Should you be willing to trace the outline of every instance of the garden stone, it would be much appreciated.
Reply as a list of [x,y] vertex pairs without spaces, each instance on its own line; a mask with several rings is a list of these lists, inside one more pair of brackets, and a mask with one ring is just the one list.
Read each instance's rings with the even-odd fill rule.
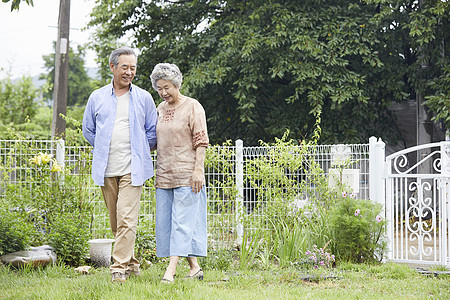
[[7,254],[0,257],[0,261],[6,265],[11,265],[14,267],[18,268],[26,266],[37,267],[43,267],[51,263],[56,263],[57,259],[56,253],[52,251],[52,247],[45,245],[38,247],[31,247],[31,249],[27,251],[19,251]]
[[429,270],[419,267],[415,269],[419,274],[424,275],[430,277],[446,276],[450,276],[450,271],[437,271]]
[[52,251],[56,250],[52,247],[48,245],[43,245],[41,246],[33,247],[29,247],[29,250],[34,251],[43,251],[48,250]]
[[92,267],[90,266],[81,266],[74,269],[74,270],[80,273],[85,275],[89,274],[89,272]]

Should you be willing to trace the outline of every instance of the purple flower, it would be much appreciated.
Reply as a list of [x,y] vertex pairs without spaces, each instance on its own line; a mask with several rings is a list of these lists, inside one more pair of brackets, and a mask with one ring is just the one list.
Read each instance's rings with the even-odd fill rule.
[[348,196],[353,199],[356,198],[356,194],[353,192]]
[[355,213],[353,214],[356,216],[358,216],[360,213],[360,209],[356,209]]
[[345,191],[343,192],[342,193],[342,197],[347,197],[348,193]]
[[375,219],[376,219],[377,222],[381,222],[382,218],[380,215],[377,215]]
[[310,255],[312,253],[309,251],[307,251],[306,250],[305,255]]

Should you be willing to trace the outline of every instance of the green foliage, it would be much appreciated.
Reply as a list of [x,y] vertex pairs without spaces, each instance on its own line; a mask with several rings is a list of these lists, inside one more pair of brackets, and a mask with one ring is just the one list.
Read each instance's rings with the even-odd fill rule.
[[234,207],[234,203],[233,199],[235,199],[237,194],[235,174],[235,162],[234,158],[235,152],[231,145],[231,141],[229,140],[220,145],[211,146],[206,149],[205,162],[205,169],[212,174],[221,174],[208,178],[207,186],[216,188],[212,189],[212,194],[207,195],[209,199],[211,199],[215,206],[210,208],[212,213],[223,212],[230,212]]
[[[407,277],[396,279],[389,275],[390,269],[383,269],[383,265],[373,266],[373,272],[368,271],[370,266],[358,264],[360,272],[353,272],[342,269],[338,266],[336,270],[323,272],[307,272],[318,278],[319,284],[305,281],[305,271],[291,268],[287,269],[278,268],[273,270],[245,270],[231,269],[226,272],[219,270],[205,270],[205,279],[200,285],[198,281],[185,280],[181,277],[190,270],[186,263],[177,268],[178,274],[173,285],[161,285],[160,280],[165,268],[159,264],[141,271],[141,278],[130,278],[127,283],[119,286],[110,283],[110,271],[106,268],[92,270],[88,276],[79,274],[71,268],[55,265],[27,272],[0,267],[0,293],[4,299],[95,299],[99,298],[110,299],[126,299],[130,298],[145,299],[306,299],[425,299],[431,298],[448,299],[449,284],[448,277],[441,278],[424,276],[413,271]],[[401,268],[409,268],[406,266],[396,265]],[[336,278],[328,279],[329,274]],[[374,275],[378,268],[378,274]]]
[[[208,214],[215,216],[208,221],[213,225],[209,226],[213,236],[220,236],[220,240],[225,241],[230,247],[234,242],[236,238],[234,229],[236,225],[236,218],[234,213],[236,209],[236,199],[237,195],[235,167],[235,151],[231,145],[231,141],[227,141],[220,145],[211,146],[206,149],[205,164],[205,171],[213,175],[208,176],[206,186],[210,187],[208,195]],[[216,241],[210,241],[211,247],[216,247]]]
[[381,206],[368,200],[362,199],[358,199],[343,192],[343,197],[331,210],[329,214],[329,218],[333,232],[333,240],[336,257],[341,260],[353,262],[372,262],[380,258],[385,247],[384,242],[382,238],[384,233],[386,221],[381,216]]
[[[288,140],[289,132],[285,133],[281,139],[276,138],[274,143],[261,143],[269,149],[267,155],[257,157],[247,162],[245,172],[252,187],[257,188],[258,199],[255,208],[243,220],[245,228],[258,228],[263,230],[253,235],[262,235],[262,237],[248,236],[244,237],[241,249],[241,265],[250,265],[255,258],[247,253],[248,249],[257,248],[256,252],[263,265],[268,266],[269,261],[277,261],[283,266],[288,266],[302,258],[302,254],[308,249],[312,249],[314,244],[323,245],[330,240],[332,231],[328,222],[327,209],[332,206],[331,192],[322,170],[315,160],[315,148],[320,132],[320,118],[318,117],[315,125],[314,138],[311,142],[302,141],[298,146],[296,141]],[[308,204],[302,207],[297,205],[304,198],[308,198]]]
[[245,231],[243,237],[241,246],[239,248],[239,265],[242,269],[246,269],[254,266],[255,262],[255,258],[260,250],[262,245],[264,241],[261,237],[262,229],[260,228],[253,233]]
[[208,249],[208,254],[206,257],[202,257],[198,258],[199,263],[203,270],[216,270],[225,271],[231,268],[233,264],[232,263],[234,259],[233,255],[233,251],[228,249],[224,249],[214,250]]
[[184,93],[199,99],[207,112],[210,138],[213,143],[220,143],[225,140],[246,137],[246,145],[256,145],[259,138],[270,142],[290,128],[291,137],[311,137],[316,116],[321,113],[324,120],[324,133],[321,138],[325,142],[354,142],[366,140],[368,136],[377,135],[388,141],[396,134],[392,129],[393,116],[387,109],[392,100],[407,99],[405,87],[400,72],[406,69],[398,57],[390,59],[397,65],[389,66],[380,58],[386,44],[381,38],[383,28],[372,21],[377,6],[364,4],[359,1],[303,1],[301,6],[296,0],[272,1],[259,0],[255,1],[139,1],[100,1],[93,11],[90,25],[97,30],[91,45],[102,58],[103,74],[107,74],[107,58],[112,49],[119,45],[112,43],[126,36],[130,37],[130,43],[140,50],[137,84],[152,91],[149,77],[154,64],[164,61],[176,63],[184,74]]
[[89,249],[88,241],[90,238],[89,225],[88,220],[84,220],[80,218],[80,215],[76,214],[60,214],[50,223],[50,231],[48,235],[49,244],[54,248],[58,257],[58,261],[66,264],[70,266],[78,266],[84,263]]
[[330,253],[326,248],[328,245],[330,241],[322,248],[318,248],[317,245],[313,245],[313,248],[304,252],[303,266],[305,265],[315,269],[322,268],[329,268],[333,267],[335,260],[335,256]]
[[[93,85],[94,84],[87,74],[86,70],[84,66],[85,49],[79,45],[76,52],[69,46],[69,61],[68,84],[67,105],[68,107],[76,105],[85,105],[90,94],[94,90]],[[43,56],[45,63],[45,67],[49,73],[40,75],[40,79],[47,79],[46,86],[48,87],[43,94],[44,99],[51,103],[52,99],[53,99],[55,71],[55,53],[49,55]],[[54,48],[56,47],[56,43],[54,41]]]
[[[289,202],[294,200],[298,194],[303,189],[302,183],[297,176],[287,174],[293,174],[300,173],[305,170],[304,165],[308,148],[304,143],[300,148],[294,140],[288,140],[289,131],[286,131],[281,139],[275,138],[275,143],[268,144],[261,141],[261,146],[269,148],[267,155],[262,155],[248,162],[246,171],[250,185],[258,189],[258,198],[257,209],[262,209],[271,213],[270,217],[276,218],[270,221],[277,223],[281,220],[284,220],[290,211]],[[270,201],[263,202],[263,199],[270,199]],[[285,171],[290,169],[289,173]]]
[[31,229],[29,225],[21,221],[20,217],[16,214],[10,212],[5,209],[0,207],[0,256],[17,251],[21,251],[26,249],[29,245]]
[[[74,265],[82,262],[86,253],[87,241],[90,236],[89,226],[92,221],[93,207],[89,200],[90,194],[88,190],[89,186],[86,182],[90,164],[84,164],[82,160],[64,168],[49,154],[39,152],[35,149],[36,145],[32,142],[22,141],[16,144],[12,144],[12,153],[6,160],[2,161],[0,166],[3,174],[1,181],[5,196],[0,202],[0,207],[15,211],[19,221],[33,228],[27,234],[32,245],[49,244],[53,245],[61,261],[67,264]],[[73,168],[77,169],[77,175],[73,175]],[[10,182],[10,177],[15,178],[15,182]]]
[[395,264],[391,263],[386,263],[379,266],[375,266],[373,265],[368,267],[368,272],[378,278],[385,279],[393,279],[398,280],[405,279],[413,277],[415,273],[413,269],[406,265]]
[[450,59],[447,57],[442,67],[444,71],[444,75],[441,76],[430,83],[430,87],[435,91],[436,91],[434,95],[427,96],[424,105],[436,113],[432,118],[432,120],[443,123],[448,132],[450,132]]
[[294,224],[287,224],[282,221],[276,224],[272,224],[274,234],[273,241],[275,254],[279,261],[281,266],[289,266],[293,262],[298,261],[300,253],[304,252],[304,248],[306,247],[307,243],[306,239],[307,237],[307,232],[301,228],[302,226],[300,223],[294,222]]
[[0,80],[0,127],[1,131],[0,138],[8,138],[7,128],[12,127],[13,129],[24,127],[29,124],[29,119],[35,115],[37,110],[36,98],[38,97],[38,92],[34,85],[30,76],[24,76],[18,80],[13,82],[10,77]]
[[7,3],[11,1],[11,13],[14,10],[19,10],[20,6],[21,3],[23,2],[27,4],[28,5],[34,6],[33,1],[34,0],[2,0],[3,3]]
[[396,82],[403,81],[404,86],[409,88],[409,98],[414,99],[418,93],[423,95],[426,100],[423,104],[425,105],[430,119],[444,124],[448,131],[449,125],[449,83],[450,31],[450,24],[448,16],[450,15],[450,1],[423,1],[393,0],[389,1],[381,0],[364,0],[368,5],[377,5],[377,12],[373,17],[373,22],[378,26],[383,28],[381,36],[385,42],[385,51],[380,52],[381,59],[389,61],[393,71],[389,76],[389,80]]
[[141,219],[138,226],[136,236],[135,244],[136,258],[141,262],[141,266],[147,266],[152,263],[156,262],[158,259],[156,255],[156,249],[155,228],[154,223],[152,223],[146,219]]

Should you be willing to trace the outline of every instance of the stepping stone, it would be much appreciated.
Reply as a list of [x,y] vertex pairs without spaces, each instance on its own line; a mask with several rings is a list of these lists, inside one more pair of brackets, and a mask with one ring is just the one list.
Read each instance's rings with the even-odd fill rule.
[[19,268],[26,266],[30,266],[34,268],[39,267],[43,267],[51,263],[56,263],[57,259],[56,253],[52,251],[50,246],[41,246],[39,247],[31,247],[32,250],[23,251],[19,251],[7,254],[0,257],[1,262],[6,265],[10,265],[14,267]]

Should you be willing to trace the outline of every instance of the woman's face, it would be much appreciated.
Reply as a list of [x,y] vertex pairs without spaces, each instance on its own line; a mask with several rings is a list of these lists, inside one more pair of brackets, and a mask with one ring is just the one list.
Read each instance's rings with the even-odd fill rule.
[[170,81],[162,79],[156,80],[157,90],[161,98],[170,104],[174,104],[178,102],[180,97],[179,88],[177,87]]

